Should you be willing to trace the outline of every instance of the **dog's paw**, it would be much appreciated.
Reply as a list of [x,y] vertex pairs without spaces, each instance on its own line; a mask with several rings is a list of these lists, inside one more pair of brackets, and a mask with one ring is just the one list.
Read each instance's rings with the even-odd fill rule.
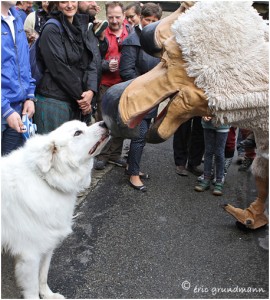
[[42,299],[64,299],[66,298],[62,295],[58,293],[49,293],[51,294],[47,294],[42,297]]

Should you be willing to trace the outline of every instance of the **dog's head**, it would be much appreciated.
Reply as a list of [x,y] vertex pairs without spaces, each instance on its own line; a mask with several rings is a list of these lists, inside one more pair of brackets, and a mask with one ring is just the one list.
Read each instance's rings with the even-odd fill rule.
[[50,133],[45,135],[37,135],[29,140],[25,146],[27,151],[33,155],[29,155],[32,159],[29,163],[50,185],[62,190],[68,191],[69,182],[81,182],[86,175],[90,175],[93,163],[93,157],[98,155],[110,138],[108,129],[102,121],[89,126],[82,122],[74,120],[66,123]]

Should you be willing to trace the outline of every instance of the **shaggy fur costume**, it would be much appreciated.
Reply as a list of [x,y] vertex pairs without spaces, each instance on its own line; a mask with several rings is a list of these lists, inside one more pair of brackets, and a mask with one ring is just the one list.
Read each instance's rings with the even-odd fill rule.
[[268,219],[264,214],[264,204],[268,193],[269,155],[269,123],[268,119],[269,111],[268,103],[269,95],[269,57],[268,28],[250,2],[237,2],[238,10],[234,2],[206,2],[202,1],[191,7],[175,21],[172,27],[173,32],[182,52],[183,58],[186,62],[186,69],[188,76],[195,78],[194,84],[205,92],[209,107],[214,116],[217,124],[227,123],[244,128],[249,128],[254,131],[257,147],[257,154],[252,166],[252,171],[255,177],[258,189],[266,190],[265,194],[259,191],[260,196],[245,210],[237,209],[230,205],[225,205],[225,209],[239,221],[249,227],[255,229],[268,223]]
[[234,2],[223,1],[209,2],[202,1],[197,3],[180,16],[171,28],[180,47],[186,64],[187,75],[194,78],[196,86],[204,90],[208,101],[208,105],[213,112],[218,123],[242,124],[244,128],[250,127],[260,129],[268,132],[268,85],[269,79],[268,68],[269,64],[268,41],[267,26],[249,2],[238,2],[236,6]]

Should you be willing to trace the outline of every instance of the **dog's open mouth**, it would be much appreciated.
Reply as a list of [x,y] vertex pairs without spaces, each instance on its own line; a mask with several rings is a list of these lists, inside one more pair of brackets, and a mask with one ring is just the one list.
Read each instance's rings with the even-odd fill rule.
[[97,150],[99,148],[101,148],[101,146],[105,145],[105,144],[108,140],[110,138],[110,134],[108,130],[106,133],[102,135],[100,140],[90,149],[89,153],[90,155],[94,154]]

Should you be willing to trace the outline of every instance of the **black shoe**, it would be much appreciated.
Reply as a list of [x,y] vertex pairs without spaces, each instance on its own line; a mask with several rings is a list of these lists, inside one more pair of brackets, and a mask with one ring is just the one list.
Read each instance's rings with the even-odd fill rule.
[[256,148],[256,144],[254,139],[246,139],[242,141],[238,144],[241,146],[246,149],[251,149]]
[[142,192],[146,192],[147,190],[146,186],[145,185],[137,186],[133,184],[129,181],[130,186],[135,189]]
[[187,171],[188,171],[195,175],[195,176],[199,176],[203,174],[203,171],[196,166],[194,166],[188,165],[187,167]]

